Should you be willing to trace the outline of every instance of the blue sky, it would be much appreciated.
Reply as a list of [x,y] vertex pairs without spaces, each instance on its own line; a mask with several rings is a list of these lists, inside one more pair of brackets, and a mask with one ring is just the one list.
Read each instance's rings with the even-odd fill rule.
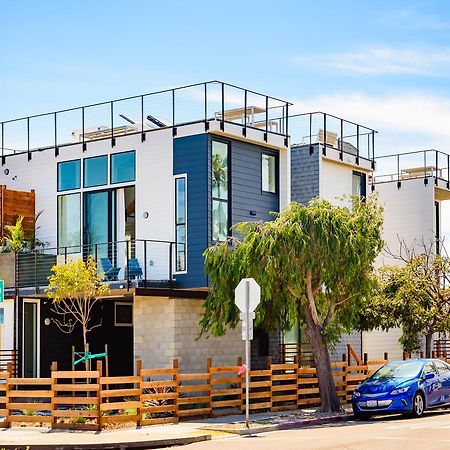
[[223,80],[292,101],[299,112],[321,109],[367,125],[378,130],[378,154],[434,147],[449,151],[450,125],[450,3],[444,0],[440,1],[268,1],[249,2],[230,0],[225,2],[187,1],[119,1],[111,0],[43,1],[3,0],[1,10],[0,43],[0,120],[4,120],[212,79]]

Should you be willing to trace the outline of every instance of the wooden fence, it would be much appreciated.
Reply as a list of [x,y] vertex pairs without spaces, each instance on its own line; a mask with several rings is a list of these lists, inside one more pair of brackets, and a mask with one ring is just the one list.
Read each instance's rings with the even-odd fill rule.
[[[51,376],[47,378],[15,378],[11,372],[0,372],[0,415],[5,419],[0,424],[7,427],[24,422],[49,424],[53,428],[101,430],[107,423],[130,422],[140,426],[160,423],[177,422],[180,418],[239,413],[245,409],[245,377],[236,375],[242,362],[239,358],[235,366],[213,366],[209,357],[205,373],[184,373],[180,371],[177,360],[173,361],[173,368],[143,369],[141,361],[136,361],[136,375],[116,377],[103,376],[101,360],[97,364],[96,370],[84,371],[59,371],[56,362],[52,364]],[[266,370],[254,370],[250,372],[250,407],[252,411],[279,411],[299,408],[308,405],[320,405],[320,399],[316,368],[303,367],[296,363],[272,364],[270,360]],[[364,364],[350,365],[346,361],[332,363],[333,374],[338,393],[343,403],[348,402],[355,387],[386,361],[364,361]]]

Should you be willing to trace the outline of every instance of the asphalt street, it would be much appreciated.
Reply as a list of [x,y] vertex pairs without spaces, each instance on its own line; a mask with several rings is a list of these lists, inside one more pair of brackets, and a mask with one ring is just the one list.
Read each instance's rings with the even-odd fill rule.
[[324,450],[328,449],[369,450],[387,450],[394,449],[421,450],[450,449],[450,412],[426,413],[421,419],[415,419],[398,416],[386,418],[376,418],[366,422],[351,422],[335,425],[330,425],[306,429],[298,429],[265,433],[249,437],[243,436],[222,437],[208,441],[186,446],[185,450],[248,450],[252,449],[259,450]]

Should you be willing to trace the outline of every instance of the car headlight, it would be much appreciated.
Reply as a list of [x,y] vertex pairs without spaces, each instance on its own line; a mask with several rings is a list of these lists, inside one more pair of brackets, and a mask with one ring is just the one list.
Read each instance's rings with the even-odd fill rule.
[[355,390],[353,393],[353,396],[356,397],[360,397],[361,395],[361,393]]
[[399,389],[396,389],[392,391],[391,390],[391,395],[396,395],[405,393],[409,390],[410,386],[402,388]]

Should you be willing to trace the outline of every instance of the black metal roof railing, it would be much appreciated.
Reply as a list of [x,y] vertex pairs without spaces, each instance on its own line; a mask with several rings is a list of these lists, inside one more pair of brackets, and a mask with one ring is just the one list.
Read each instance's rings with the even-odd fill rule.
[[[288,128],[289,102],[223,82],[215,80],[160,91],[41,114],[0,122],[0,145],[2,166],[6,162],[6,158],[12,155],[27,153],[30,161],[34,151],[53,149],[58,157],[60,148],[75,143],[81,143],[83,150],[87,149],[88,142],[103,139],[110,139],[113,147],[117,136],[140,133],[142,142],[146,140],[146,133],[156,129],[171,128],[175,136],[179,127],[194,123],[204,122],[207,131],[209,121],[214,119],[219,121],[223,131],[225,122],[240,123],[243,127],[243,133],[245,137],[247,128],[255,128],[263,131],[265,141],[270,133],[285,136],[285,145],[288,144]],[[276,126],[274,122],[275,116],[278,120]]]
[[446,183],[446,188],[450,190],[450,155],[441,151],[434,149],[423,150],[380,156],[376,158],[377,172],[373,179],[373,183],[396,182],[400,188],[402,181],[421,178],[427,184],[429,178],[433,178],[436,186],[440,180]]
[[354,155],[357,163],[360,157],[374,162],[375,158],[375,135],[377,131],[368,127],[359,124],[330,114],[319,111],[299,114],[289,116],[291,142],[291,146],[302,145],[307,145],[311,146],[318,143],[323,144],[323,150],[326,155],[326,147],[335,149],[340,152]]

